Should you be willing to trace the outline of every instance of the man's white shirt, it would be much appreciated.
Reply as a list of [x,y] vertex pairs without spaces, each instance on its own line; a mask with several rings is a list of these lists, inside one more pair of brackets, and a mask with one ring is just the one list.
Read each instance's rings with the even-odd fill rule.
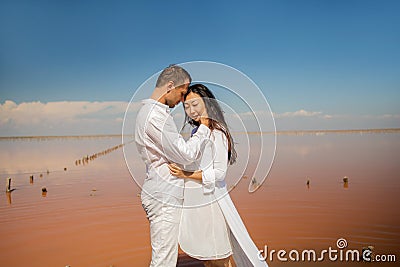
[[197,159],[210,135],[210,129],[204,125],[200,125],[196,133],[187,141],[180,135],[170,113],[169,107],[153,99],[147,99],[142,101],[143,105],[138,113],[135,126],[135,141],[142,160],[146,163],[146,178],[142,190],[149,194],[160,193],[168,194],[178,198],[183,198],[184,180],[171,175],[168,166],[169,163],[177,163],[183,165],[190,164]]

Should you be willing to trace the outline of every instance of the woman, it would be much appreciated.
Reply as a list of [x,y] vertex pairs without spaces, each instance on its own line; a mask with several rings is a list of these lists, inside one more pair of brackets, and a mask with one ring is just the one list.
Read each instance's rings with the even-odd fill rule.
[[[236,153],[233,140],[224,118],[222,110],[211,91],[201,83],[190,86],[184,97],[185,121],[193,126],[197,127],[204,121],[211,131],[210,142],[205,145],[197,161],[191,166],[185,166],[185,170],[174,164],[169,165],[171,174],[177,177],[185,178],[184,207],[180,224],[179,244],[182,250],[191,257],[205,261],[206,266],[248,266],[268,266],[265,262],[258,259],[258,250],[248,233],[229,195],[226,187],[225,178],[228,163],[233,164],[236,160]],[[192,134],[198,129],[194,128]]]

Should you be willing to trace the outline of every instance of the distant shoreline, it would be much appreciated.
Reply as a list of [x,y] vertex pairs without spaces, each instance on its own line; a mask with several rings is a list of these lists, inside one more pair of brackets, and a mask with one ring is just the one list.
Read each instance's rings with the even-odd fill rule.
[[0,137],[0,140],[9,140],[28,139],[82,139],[101,138],[113,138],[120,137],[121,139],[122,135],[120,134],[100,134],[98,135],[69,135],[61,136],[63,135],[45,136],[10,136]]
[[[276,135],[314,135],[337,134],[352,134],[375,133],[400,133],[400,128],[384,128],[380,129],[360,129],[338,130],[298,130],[276,131]],[[113,138],[122,137],[122,134],[101,134],[97,135],[75,135],[63,136],[59,135],[55,136],[7,136],[1,137],[0,135],[0,140],[7,140],[30,139],[80,139],[103,138]],[[274,134],[274,132],[253,132],[249,131],[248,134]],[[234,134],[242,134],[246,132],[231,132]]]
[[[278,135],[314,135],[335,134],[353,134],[374,133],[400,133],[400,128],[379,128],[377,129],[359,129],[337,130],[294,130],[280,131],[276,131],[277,136]],[[248,132],[248,134],[260,134],[257,132]],[[265,134],[273,134],[273,132],[262,132]]]

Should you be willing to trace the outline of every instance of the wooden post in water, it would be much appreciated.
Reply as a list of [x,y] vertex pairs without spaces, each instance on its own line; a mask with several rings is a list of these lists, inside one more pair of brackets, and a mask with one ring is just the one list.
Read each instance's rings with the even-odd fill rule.
[[42,190],[42,197],[46,197],[47,193],[47,191],[46,187],[43,187]]
[[349,180],[347,176],[346,175],[343,179],[343,186],[346,190],[349,186],[349,182],[348,184]]
[[6,187],[6,192],[11,192],[11,178],[7,178]]

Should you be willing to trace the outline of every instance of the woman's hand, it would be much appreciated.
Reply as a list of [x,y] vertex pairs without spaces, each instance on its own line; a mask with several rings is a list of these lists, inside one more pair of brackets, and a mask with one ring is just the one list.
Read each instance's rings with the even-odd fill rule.
[[178,166],[176,164],[172,163],[173,164],[169,164],[168,166],[170,170],[171,175],[176,176],[174,177],[185,178],[185,175],[184,170],[183,170]]
[[171,175],[172,175],[179,178],[188,178],[202,181],[202,172],[203,171],[199,170],[193,172],[184,170],[175,164],[173,163],[168,165]]
[[208,117],[201,116],[200,119],[200,123],[205,125],[205,126],[209,127],[210,123],[210,121]]

